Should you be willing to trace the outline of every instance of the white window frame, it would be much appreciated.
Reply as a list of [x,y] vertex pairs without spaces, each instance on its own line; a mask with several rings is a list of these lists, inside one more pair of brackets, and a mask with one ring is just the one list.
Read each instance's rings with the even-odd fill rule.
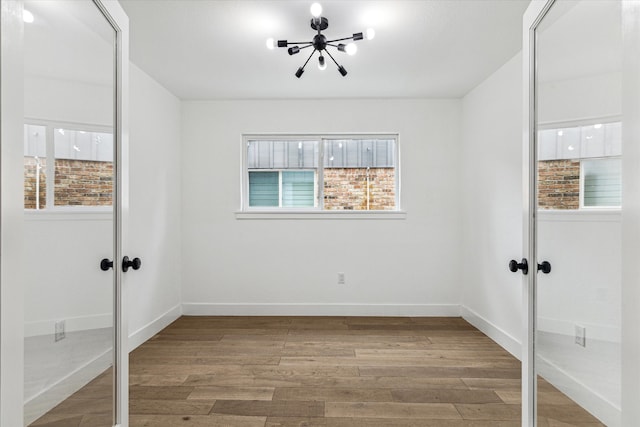
[[[257,133],[251,133],[243,134],[241,140],[241,191],[240,210],[235,212],[236,219],[331,219],[336,218],[345,219],[406,219],[406,213],[401,208],[400,137],[398,133],[329,133],[307,134]],[[391,139],[395,140],[394,155],[395,191],[395,210],[324,210],[324,141],[337,139]],[[305,168],[300,170],[315,170],[314,191],[316,202],[314,207],[287,208],[279,207],[249,207],[249,174],[247,154],[248,143],[253,140],[306,141],[314,141],[318,143],[318,164],[316,168]],[[278,171],[281,169],[269,169],[269,171]]]
[[38,119],[25,118],[24,125],[40,126],[45,127],[46,164],[45,171],[46,195],[46,204],[44,208],[40,209],[23,209],[27,216],[37,215],[39,217],[49,214],[74,214],[78,213],[95,214],[104,214],[110,217],[113,210],[113,202],[111,206],[55,206],[54,192],[55,188],[55,154],[54,135],[55,129],[63,129],[71,131],[97,132],[114,134],[114,128],[103,125]]

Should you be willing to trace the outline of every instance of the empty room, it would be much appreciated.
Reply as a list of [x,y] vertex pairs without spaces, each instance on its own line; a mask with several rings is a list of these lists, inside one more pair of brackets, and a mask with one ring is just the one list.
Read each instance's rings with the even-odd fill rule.
[[1,0],[0,173],[0,426],[5,427],[378,427],[637,426],[640,415],[640,79],[640,0]]

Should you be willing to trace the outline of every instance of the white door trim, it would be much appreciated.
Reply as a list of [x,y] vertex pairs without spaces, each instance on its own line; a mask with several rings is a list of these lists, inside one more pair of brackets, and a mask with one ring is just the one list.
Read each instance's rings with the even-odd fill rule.
[[121,261],[124,255],[124,249],[128,247],[126,240],[128,228],[129,196],[129,139],[129,109],[129,20],[121,5],[115,0],[92,0],[110,22],[116,31],[116,37],[115,104],[114,108],[115,126],[115,141],[116,179],[114,191],[114,257],[113,262],[114,282],[114,416],[114,424],[124,427],[128,427],[128,325],[125,306],[127,300],[121,266]]
[[21,1],[0,1],[1,57],[0,86],[0,239],[0,426],[23,426],[24,336],[24,314],[22,277],[23,257],[23,237],[22,228],[23,218],[22,175],[24,95],[23,80],[23,25],[22,14],[23,6]]
[[536,136],[536,116],[535,53],[535,30],[555,0],[533,0],[523,15],[523,165],[523,255],[529,262],[529,274],[524,276],[522,282],[523,294],[523,329],[522,368],[522,427],[533,427],[537,425],[537,413],[536,396],[537,386],[535,370],[536,290],[537,262],[535,258],[536,249],[535,245],[536,225],[535,211],[536,203],[537,170],[530,165],[535,164],[537,156],[535,140]]
[[640,417],[640,231],[640,0],[623,0],[622,5],[623,56],[622,79],[623,83],[622,98],[623,147],[622,172],[623,191],[622,234],[622,362],[622,426],[636,425]]

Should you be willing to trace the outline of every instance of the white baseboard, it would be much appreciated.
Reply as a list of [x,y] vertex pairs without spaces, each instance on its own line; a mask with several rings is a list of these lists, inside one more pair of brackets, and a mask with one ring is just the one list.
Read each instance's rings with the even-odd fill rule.
[[576,378],[554,363],[540,356],[537,362],[537,370],[540,375],[581,406],[586,409],[606,425],[610,427],[617,427],[621,426],[621,409],[602,396],[596,391],[588,387]]
[[586,328],[587,340],[593,339],[605,342],[621,343],[621,328],[616,326],[606,325],[590,322],[585,322],[552,318],[538,316],[537,323],[537,330],[567,336],[573,336],[575,333],[575,326],[578,325]]
[[65,320],[65,332],[75,332],[87,330],[92,330],[113,327],[113,317],[111,313],[106,314],[101,314],[53,319],[43,320],[31,322],[25,322],[24,329],[24,336],[29,337],[45,335],[54,335],[55,331],[55,325],[57,321]]
[[130,352],[134,350],[177,319],[182,315],[182,306],[178,304],[144,326],[135,331],[129,335],[128,343]]
[[461,316],[468,322],[474,326],[510,353],[519,360],[521,360],[522,349],[522,345],[520,341],[480,315],[466,306],[461,306]]
[[83,387],[111,366],[113,355],[111,348],[76,369],[71,373],[60,379],[28,400],[24,402],[24,417],[25,425],[29,425],[60,403],[64,401],[74,393]]
[[437,305],[421,304],[306,304],[289,303],[285,304],[232,304],[200,303],[182,303],[182,311],[183,315],[204,315],[253,316],[257,315],[264,316],[372,316],[429,317],[433,316],[454,317],[460,316],[460,306],[456,304],[441,304]]

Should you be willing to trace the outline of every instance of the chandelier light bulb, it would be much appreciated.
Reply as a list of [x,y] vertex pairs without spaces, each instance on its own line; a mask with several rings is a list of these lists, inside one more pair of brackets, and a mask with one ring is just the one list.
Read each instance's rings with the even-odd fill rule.
[[321,70],[325,70],[327,67],[327,65],[324,56],[320,55],[319,58],[318,68]]
[[322,6],[318,3],[316,2],[311,5],[310,10],[311,13],[314,18],[320,18],[320,17],[322,13]]
[[272,38],[268,38],[266,41],[266,45],[269,50],[273,50],[275,47],[275,40]]
[[26,23],[33,23],[34,21],[34,15],[29,11],[25,9],[23,9],[23,21]]
[[374,39],[375,35],[375,30],[371,28],[368,28],[366,31],[366,36],[367,40],[371,40]]
[[348,43],[346,46],[345,50],[348,55],[352,56],[356,54],[357,50],[357,45],[354,43]]

